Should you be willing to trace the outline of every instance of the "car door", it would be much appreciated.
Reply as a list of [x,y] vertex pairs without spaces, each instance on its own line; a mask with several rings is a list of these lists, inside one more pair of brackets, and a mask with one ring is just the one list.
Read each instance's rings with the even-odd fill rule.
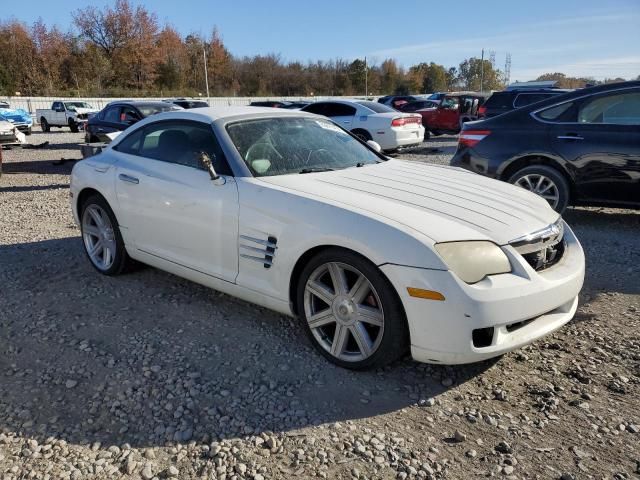
[[573,165],[578,196],[584,200],[599,202],[611,202],[623,204],[640,204],[640,87],[596,94],[573,102],[562,120],[551,124],[550,137],[552,148]]
[[65,108],[62,102],[53,102],[52,107],[52,116],[50,124],[58,126],[66,125],[66,121]]
[[350,105],[339,103],[327,103],[325,107],[325,111],[324,115],[330,118],[335,122],[347,130],[354,128],[354,119],[356,112],[356,108]]
[[[238,265],[237,247],[238,223],[238,194],[236,184],[210,124],[184,120],[154,122],[131,133],[114,147],[119,159],[116,165],[116,190],[121,222],[138,250],[173,263],[231,282],[236,280]],[[200,166],[198,152],[207,152],[221,178],[213,181],[207,171]]]
[[446,130],[457,130],[459,127],[459,99],[455,97],[445,97],[439,106],[435,115],[430,123],[431,128]]

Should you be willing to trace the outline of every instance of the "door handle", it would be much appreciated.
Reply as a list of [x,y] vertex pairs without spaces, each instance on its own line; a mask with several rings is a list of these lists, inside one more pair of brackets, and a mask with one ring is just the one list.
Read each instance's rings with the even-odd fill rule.
[[120,180],[125,182],[135,184],[139,184],[139,179],[125,174],[119,174],[118,177]]
[[556,137],[558,138],[556,139],[569,140],[584,140],[584,137],[583,137],[576,135],[561,135]]
[[352,122],[348,121],[343,121],[344,124],[349,124]]
[[98,127],[97,132],[104,132],[104,129],[103,128],[99,128]]

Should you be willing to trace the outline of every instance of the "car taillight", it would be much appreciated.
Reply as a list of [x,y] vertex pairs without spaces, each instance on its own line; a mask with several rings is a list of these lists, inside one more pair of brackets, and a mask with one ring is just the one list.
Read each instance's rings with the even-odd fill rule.
[[405,125],[416,124],[422,124],[422,115],[413,115],[409,117],[402,117],[394,118],[391,123],[391,127],[400,127]]
[[492,133],[488,130],[464,130],[460,133],[459,140],[459,144],[469,147],[473,147]]
[[486,113],[487,107],[483,106],[482,106],[478,108],[478,116],[480,117],[484,117]]

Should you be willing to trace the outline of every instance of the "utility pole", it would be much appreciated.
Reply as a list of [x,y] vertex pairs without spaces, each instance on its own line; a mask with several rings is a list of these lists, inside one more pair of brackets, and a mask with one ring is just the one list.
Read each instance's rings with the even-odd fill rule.
[[206,48],[206,44],[203,48],[204,63],[205,77],[206,90],[207,98],[207,102],[209,102],[209,93],[208,72],[207,63]]
[[368,95],[368,74],[367,59],[365,55],[364,59],[365,73],[365,100]]
[[480,92],[483,92],[483,86],[484,68],[484,49],[482,49],[481,60],[481,77]]

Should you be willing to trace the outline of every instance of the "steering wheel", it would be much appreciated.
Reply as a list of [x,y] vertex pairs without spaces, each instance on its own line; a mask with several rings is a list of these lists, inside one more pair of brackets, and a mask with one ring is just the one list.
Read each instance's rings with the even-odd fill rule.
[[263,159],[267,159],[271,158],[271,153],[275,154],[278,159],[283,159],[283,157],[272,144],[265,142],[260,142],[253,145],[247,150],[246,157],[246,161],[250,162],[253,160]]
[[305,166],[309,164],[313,155],[316,155],[324,153],[324,154],[328,154],[331,160],[335,160],[335,156],[328,150],[323,148],[319,149],[310,151],[306,161]]

